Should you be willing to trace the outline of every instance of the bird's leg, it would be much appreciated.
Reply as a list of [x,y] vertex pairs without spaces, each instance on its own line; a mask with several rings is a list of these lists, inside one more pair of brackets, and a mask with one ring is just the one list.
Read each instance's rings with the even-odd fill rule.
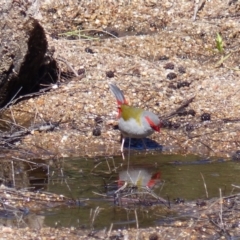
[[122,136],[122,138],[121,151],[123,160],[125,160],[124,151],[123,150],[125,141],[125,137]]
[[128,153],[128,158],[127,171],[129,170],[130,154],[130,148],[131,142],[131,138],[129,138],[129,142]]
[[144,138],[142,138],[142,142],[144,146],[145,150],[147,150],[147,148],[146,144],[144,140]]

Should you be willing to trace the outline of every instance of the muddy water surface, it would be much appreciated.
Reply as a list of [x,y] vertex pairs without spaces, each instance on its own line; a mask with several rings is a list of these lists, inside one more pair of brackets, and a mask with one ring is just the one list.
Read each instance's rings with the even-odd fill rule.
[[[155,155],[148,155],[143,155],[131,156],[130,164],[128,167],[128,161],[123,162],[121,158],[117,157],[88,159],[90,158],[68,159],[62,160],[60,169],[51,169],[51,177],[48,182],[44,187],[46,191],[62,194],[79,200],[78,206],[73,206],[57,208],[46,210],[38,213],[45,217],[44,223],[49,226],[72,226],[86,228],[92,227],[99,229],[105,227],[109,228],[113,222],[113,228],[136,227],[136,214],[140,228],[157,225],[160,221],[178,217],[177,214],[172,212],[166,207],[169,203],[172,205],[182,200],[186,202],[201,199],[211,198],[219,196],[219,189],[221,189],[223,195],[228,195],[236,191],[231,184],[240,185],[240,176],[239,178],[240,165],[238,162],[228,161],[221,159],[205,159],[196,156],[166,155],[161,154]],[[149,202],[142,204],[137,203],[124,205],[124,203],[114,202],[114,192],[123,185],[125,180],[138,187],[143,186],[152,188],[154,193],[168,201],[167,205],[160,202]],[[116,205],[116,203],[120,204],[121,206]],[[204,186],[205,181],[206,189]]]

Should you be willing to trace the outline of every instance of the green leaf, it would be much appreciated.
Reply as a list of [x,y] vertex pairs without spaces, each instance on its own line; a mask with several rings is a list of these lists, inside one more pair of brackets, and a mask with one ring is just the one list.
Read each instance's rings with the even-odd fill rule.
[[224,49],[223,48],[223,40],[220,34],[218,33],[217,32],[216,45],[216,46],[219,52],[222,53]]

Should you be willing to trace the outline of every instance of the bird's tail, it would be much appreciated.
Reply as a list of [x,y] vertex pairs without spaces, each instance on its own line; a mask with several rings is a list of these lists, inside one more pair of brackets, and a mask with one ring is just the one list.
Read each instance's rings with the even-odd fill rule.
[[115,84],[111,83],[109,85],[111,91],[114,95],[116,97],[117,103],[120,107],[123,104],[127,104],[127,102],[123,94],[123,93]]

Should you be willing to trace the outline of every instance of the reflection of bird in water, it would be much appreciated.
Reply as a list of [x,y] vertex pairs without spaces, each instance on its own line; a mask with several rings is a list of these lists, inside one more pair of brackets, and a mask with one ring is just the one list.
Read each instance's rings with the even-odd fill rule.
[[118,187],[120,187],[126,182],[135,186],[140,187],[146,187],[153,188],[156,184],[160,182],[160,178],[161,174],[160,172],[155,172],[157,173],[152,174],[150,170],[143,168],[135,168],[137,169],[132,169],[124,170],[119,173]]

